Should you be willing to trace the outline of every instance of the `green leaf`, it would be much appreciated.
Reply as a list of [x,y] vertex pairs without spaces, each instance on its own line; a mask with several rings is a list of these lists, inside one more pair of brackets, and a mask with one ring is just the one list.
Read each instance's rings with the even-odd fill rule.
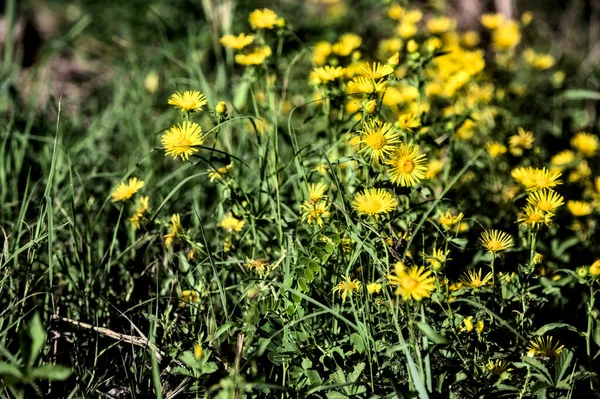
[[430,341],[436,344],[448,344],[449,340],[443,335],[439,333],[432,328],[425,322],[416,322],[417,326]]
[[334,391],[329,391],[331,392],[327,392],[326,395],[327,399],[348,399],[348,396],[345,395],[341,393]]
[[42,349],[46,339],[46,334],[39,315],[37,312],[28,324],[21,344],[21,348],[24,354],[25,362],[27,366],[31,367]]
[[350,337],[350,341],[353,345],[355,350],[360,353],[362,354],[364,351],[365,347],[364,342],[360,334],[356,333],[352,333]]
[[555,382],[558,383],[563,379],[563,377],[569,368],[571,362],[573,357],[573,353],[567,349],[563,349],[560,354],[556,362],[555,369]]
[[596,101],[600,100],[600,92],[596,91],[580,89],[574,90],[566,90],[562,95],[565,100],[596,100]]
[[0,362],[0,376],[10,376],[18,379],[22,378],[22,374],[20,370],[16,367],[15,367],[8,363],[4,362]]
[[34,379],[52,380],[59,381],[64,381],[72,374],[72,370],[68,367],[59,365],[52,365],[48,364],[42,366],[38,368],[33,369],[31,376]]
[[560,328],[564,328],[570,331],[577,333],[582,336],[586,335],[573,326],[565,323],[551,323],[544,326],[543,326],[535,332],[535,335],[543,335],[547,332],[551,330]]

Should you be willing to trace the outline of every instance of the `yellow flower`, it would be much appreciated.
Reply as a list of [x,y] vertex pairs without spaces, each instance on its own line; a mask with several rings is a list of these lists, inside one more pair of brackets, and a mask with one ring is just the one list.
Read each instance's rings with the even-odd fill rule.
[[465,318],[463,318],[462,324],[463,322],[464,326],[459,326],[459,331],[462,332],[469,332],[473,331],[474,327],[473,322],[473,316],[469,316]]
[[231,175],[232,167],[233,167],[233,163],[231,163],[223,167],[215,169],[210,167],[209,171],[208,176],[211,182],[213,182],[216,180],[220,180]]
[[370,79],[377,80],[389,75],[393,73],[394,69],[391,65],[387,64],[383,65],[379,62],[375,62],[372,64],[365,62],[360,65],[359,74],[364,77]]
[[328,58],[332,51],[332,46],[329,42],[321,41],[316,44],[313,50],[312,56],[314,62],[317,66],[325,64]]
[[322,163],[317,165],[312,169],[315,171],[323,175],[326,175],[327,173],[328,165],[324,163]]
[[400,142],[399,136],[392,124],[388,123],[383,124],[376,121],[364,123],[361,133],[361,139],[360,143],[366,145],[360,152],[364,151],[368,153],[372,162],[377,164],[381,159],[385,158],[394,151],[396,144]]
[[474,289],[478,289],[486,285],[491,284],[492,280],[492,273],[487,273],[482,279],[482,270],[475,271],[472,269],[467,272],[461,277],[461,282],[465,285],[469,286],[469,287]]
[[159,76],[156,71],[151,71],[145,78],[144,82],[144,86],[149,93],[155,93],[159,85],[160,80]]
[[313,85],[317,85],[325,84],[329,82],[333,81],[345,75],[346,69],[342,67],[336,67],[328,65],[323,67],[318,67],[312,70],[309,76],[309,82]]
[[595,277],[599,277],[600,275],[600,260],[596,260],[589,268],[589,272],[591,276]]
[[423,266],[420,267],[415,266],[408,268],[395,267],[395,275],[388,275],[387,278],[390,285],[397,286],[395,293],[401,296],[405,300],[410,300],[411,298],[417,301],[430,297],[435,288],[435,278],[431,275],[431,271],[426,270]]
[[469,48],[473,48],[477,46],[479,44],[480,40],[480,36],[478,32],[473,30],[472,30],[464,32],[462,38],[462,43],[465,47]]
[[244,267],[255,272],[262,277],[263,277],[268,270],[270,265],[267,259],[252,259],[246,258],[246,262],[244,263]]
[[518,217],[517,222],[525,226],[529,227],[533,229],[540,226],[542,224],[548,225],[552,222],[551,218],[555,215],[551,212],[546,212],[537,207],[527,205],[523,210]]
[[569,174],[568,181],[571,183],[576,183],[578,182],[585,183],[591,175],[592,173],[591,169],[587,161],[583,160],[577,165],[576,169]]
[[529,341],[528,348],[527,357],[537,357],[541,358],[545,360],[553,360],[557,358],[560,353],[564,348],[564,344],[559,346],[559,342],[553,345],[553,337],[550,336],[546,337],[537,337]]
[[538,190],[530,193],[527,198],[527,202],[538,208],[543,211],[547,212],[551,212],[559,207],[564,204],[564,198],[560,194],[555,191],[548,189],[544,189],[542,190]]
[[519,167],[512,170],[511,175],[514,179],[526,187],[529,191],[540,190],[546,188],[551,188],[556,186],[562,184],[562,181],[557,179],[561,176],[561,173],[548,170],[545,168]]
[[573,162],[575,158],[575,153],[570,150],[565,150],[555,155],[551,159],[551,166],[560,170]]
[[577,217],[585,216],[588,215],[592,213],[592,207],[589,203],[582,201],[577,201],[569,200],[567,203],[567,207],[571,213],[573,215]]
[[362,192],[355,195],[353,202],[353,206],[359,214],[378,217],[382,214],[388,213],[394,210],[397,206],[397,202],[390,193],[383,189],[378,189],[375,188],[371,189],[367,189]]
[[180,226],[181,228],[180,215],[178,214],[174,214],[171,216],[170,223],[170,231],[169,233],[165,235],[165,248],[169,248],[173,242],[175,238],[179,236]]
[[320,182],[316,184],[308,184],[308,186],[309,198],[310,202],[315,203],[317,202],[324,197],[326,197],[324,194],[327,189],[327,187],[324,183]]
[[183,290],[182,293],[181,297],[181,301],[179,302],[179,306],[182,307],[186,305],[184,304],[189,304],[198,302],[199,300],[199,295],[197,291],[195,290]]
[[112,194],[112,202],[125,201],[130,198],[138,191],[144,186],[144,181],[140,180],[135,177],[130,178],[128,183],[122,182],[119,185]]
[[485,230],[482,234],[479,240],[484,247],[490,252],[495,253],[502,251],[514,246],[513,240],[510,234],[503,232],[499,230]]
[[420,123],[420,118],[418,118],[416,114],[410,113],[405,113],[407,114],[403,114],[398,117],[398,121],[397,123],[400,128],[407,131],[411,131],[414,129],[419,127],[421,122]]
[[486,367],[489,373],[496,375],[500,375],[506,372],[510,372],[514,369],[510,368],[510,363],[507,362],[503,360],[498,359],[493,362],[490,360],[487,365]]
[[405,23],[403,22],[397,26],[396,31],[395,31],[397,35],[404,39],[408,39],[416,35],[418,29],[416,25],[411,23]]
[[310,226],[316,222],[319,227],[323,227],[323,218],[329,218],[330,214],[329,210],[330,204],[325,201],[319,201],[315,203],[310,201],[306,201],[301,205],[302,217],[301,221],[306,223]]
[[497,13],[487,13],[489,14],[485,14],[481,15],[481,21],[482,25],[488,29],[493,30],[497,29],[500,26],[504,23],[506,19],[505,19],[504,15]]
[[149,204],[149,196],[144,196],[140,198],[138,203],[134,211],[134,214],[129,218],[129,222],[130,222],[134,230],[139,228],[141,219],[148,213],[150,209]]
[[335,293],[339,292],[341,295],[342,301],[345,302],[346,298],[354,293],[358,293],[362,285],[359,280],[352,280],[348,277],[342,274],[344,281],[339,283],[334,287],[333,292]]
[[476,328],[477,333],[481,334],[483,332],[484,326],[485,326],[483,321],[482,320],[478,320],[476,323],[475,330]]
[[251,44],[254,40],[254,35],[246,35],[245,33],[241,33],[241,34],[237,36],[228,34],[221,37],[220,42],[223,46],[231,48],[235,50],[240,50]]
[[[373,114],[375,112],[377,105],[377,101],[375,100],[371,100],[364,102],[362,106],[364,112],[369,115]],[[358,137],[359,141],[359,145],[360,143],[360,137]]]
[[492,40],[494,48],[498,50],[508,50],[512,49],[518,45],[521,40],[521,34],[519,26],[515,21],[509,20],[502,24],[502,25],[495,29],[492,35]]
[[390,174],[392,183],[407,187],[413,186],[423,179],[427,170],[426,161],[427,163],[426,155],[420,153],[420,148],[418,145],[402,143],[393,156],[391,160],[386,163],[391,167],[388,170]]
[[507,149],[506,146],[496,141],[494,141],[486,143],[486,149],[492,158],[495,158],[506,153]]
[[229,213],[224,216],[220,224],[220,228],[221,227],[230,233],[234,232],[240,232],[243,228],[245,224],[245,220],[235,218],[230,211]]
[[252,52],[247,54],[238,54],[235,56],[235,60],[238,64],[248,66],[254,65],[258,65],[263,64],[266,58],[270,56],[272,52],[271,48],[268,45],[263,47],[257,48]]
[[459,223],[462,219],[464,215],[461,211],[457,216],[453,216],[451,212],[447,211],[443,214],[439,209],[438,211],[438,219],[440,223],[444,229],[449,230],[451,229]]
[[279,17],[273,10],[266,8],[261,9],[257,9],[250,13],[249,18],[249,22],[253,30],[254,29],[272,29],[278,25],[278,21]]
[[386,90],[388,82],[382,80],[376,81],[360,76],[358,76],[348,83],[348,91],[350,94],[357,93],[369,94],[381,92]]
[[517,156],[521,156],[523,152],[523,149],[531,149],[534,139],[532,132],[525,131],[523,128],[519,127],[518,130],[518,134],[514,135],[509,138],[509,143],[510,151],[513,155]]
[[405,9],[401,6],[397,4],[391,4],[387,11],[387,16],[392,19],[395,20],[401,20],[404,15],[405,11]]
[[428,30],[431,34],[441,34],[454,29],[456,24],[455,20],[451,18],[443,16],[439,16],[428,20],[426,25]]
[[225,102],[223,101],[219,101],[215,107],[215,113],[219,116],[226,116],[227,110],[227,106]]
[[203,356],[203,350],[201,346],[201,345],[198,344],[194,346],[194,357],[198,362]]
[[586,266],[581,266],[577,268],[576,267],[576,272],[579,277],[583,279],[585,279],[587,276],[589,272],[589,268]]
[[422,257],[429,265],[434,271],[438,271],[442,269],[446,262],[451,259],[447,257],[450,252],[449,250],[443,251],[442,249],[438,249],[434,248],[432,251],[432,256],[425,253],[421,255]]
[[532,21],[533,20],[533,16],[532,12],[528,11],[526,11],[522,13],[521,17],[521,21],[525,26],[529,25]]
[[183,124],[178,124],[172,127],[163,134],[161,141],[165,150],[166,155],[172,155],[175,159],[179,157],[183,160],[187,160],[192,154],[198,151],[198,149],[193,147],[203,145],[205,136],[202,133],[201,127],[195,122],[184,121]]
[[332,50],[334,54],[341,56],[346,56],[350,55],[353,51],[361,45],[362,39],[357,35],[352,33],[348,33],[341,36],[338,42],[333,45]]
[[429,180],[435,179],[437,176],[442,170],[444,166],[444,162],[438,159],[430,159],[427,165],[427,170],[425,174],[424,179]]
[[422,18],[423,14],[420,10],[416,9],[412,9],[414,10],[409,10],[405,12],[402,18],[402,22],[404,23],[415,24],[419,22]]
[[172,105],[180,109],[185,112],[196,112],[202,110],[202,108],[207,102],[205,95],[197,91],[185,91],[182,93],[178,91],[169,97],[168,104]]
[[580,132],[575,135],[571,140],[571,145],[579,151],[582,155],[586,157],[590,157],[594,156],[598,149],[599,141],[597,136],[589,133]]
[[406,46],[406,48],[409,53],[413,53],[417,51],[419,47],[415,40],[409,40]]
[[371,283],[367,285],[367,289],[368,293],[372,295],[376,293],[380,293],[382,288],[382,285],[378,283]]

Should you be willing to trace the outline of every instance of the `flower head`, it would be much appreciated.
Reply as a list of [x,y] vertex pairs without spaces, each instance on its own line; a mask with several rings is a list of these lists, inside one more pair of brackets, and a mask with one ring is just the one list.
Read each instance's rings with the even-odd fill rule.
[[427,162],[426,155],[421,153],[418,145],[402,143],[393,155],[392,159],[387,163],[390,167],[388,170],[390,174],[392,183],[395,183],[407,187],[413,186],[423,179],[427,168],[426,164]]
[[361,45],[362,39],[358,35],[351,33],[347,33],[342,35],[338,41],[333,45],[332,50],[334,54],[341,56],[346,56],[350,55],[353,51]]
[[589,133],[580,132],[575,135],[571,140],[571,145],[580,152],[583,156],[588,157],[594,156],[598,149],[599,141],[597,136]]
[[531,149],[534,140],[533,133],[525,130],[519,126],[518,130],[518,134],[514,135],[509,138],[509,146],[511,154],[517,156],[521,156],[524,149]]
[[183,124],[178,124],[165,131],[162,137],[161,141],[165,150],[166,155],[172,155],[175,159],[179,157],[183,160],[187,160],[191,155],[198,151],[198,150],[195,146],[203,145],[205,136],[202,133],[201,127],[195,122],[184,121]]
[[591,276],[596,278],[600,277],[600,260],[596,260],[589,268],[589,272]]
[[510,363],[509,363],[504,360],[498,359],[494,361],[489,360],[486,366],[488,372],[495,375],[500,375],[506,372],[510,372],[513,368],[510,368]]
[[229,164],[223,167],[217,168],[209,168],[208,175],[210,182],[214,182],[216,180],[218,181],[227,177],[231,175],[233,166],[233,163],[229,163]]
[[577,201],[569,200],[567,203],[567,207],[571,214],[577,217],[585,216],[591,214],[592,212],[592,207],[590,203],[582,201]]
[[323,219],[327,218],[331,215],[329,211],[330,205],[327,201],[319,200],[317,202],[313,202],[309,200],[304,202],[301,206],[302,216],[301,220],[311,226],[315,223],[320,227],[324,226],[323,225]]
[[172,105],[180,109],[185,112],[196,112],[202,110],[202,108],[207,102],[205,95],[198,91],[185,91],[182,93],[178,91],[170,96],[168,100],[168,104]]
[[448,256],[450,252],[449,250],[443,251],[445,250],[433,248],[431,255],[424,253],[422,255],[423,258],[429,265],[433,270],[437,271],[441,270],[448,260],[452,260]]
[[486,147],[487,152],[489,153],[492,158],[495,158],[506,153],[507,149],[506,146],[496,141],[491,141],[493,142],[488,142],[485,147]]
[[510,234],[497,230],[491,230],[487,231],[484,231],[481,236],[480,239],[481,244],[489,251],[493,253],[499,252],[514,246],[513,240]]
[[170,247],[174,240],[174,239],[178,237],[180,233],[181,223],[179,214],[174,214],[171,216],[170,223],[170,229],[169,233],[165,235],[165,247],[168,248]]
[[492,34],[492,40],[494,48],[501,51],[506,50],[512,49],[518,45],[521,40],[521,34],[519,26],[515,21],[509,20],[504,23],[494,30]]
[[343,281],[339,283],[334,287],[333,292],[335,293],[339,292],[341,296],[343,302],[345,302],[346,298],[354,293],[359,293],[362,284],[358,279],[352,280],[348,276],[342,275]]
[[223,46],[228,47],[235,50],[240,50],[251,44],[254,40],[254,35],[246,35],[245,33],[241,33],[241,34],[237,36],[228,34],[221,37],[220,42]]
[[267,8],[257,9],[250,13],[249,18],[249,22],[253,30],[254,29],[272,29],[279,24],[279,18],[277,14],[272,10]]
[[264,63],[266,59],[272,54],[272,50],[268,45],[263,47],[257,48],[252,52],[247,54],[238,54],[235,56],[235,60],[238,64],[247,66],[256,65],[260,65]]
[[247,258],[245,264],[244,262],[244,267],[249,270],[251,270],[255,272],[261,276],[261,277],[265,275],[265,274],[268,270],[270,265],[267,259],[251,259]]
[[559,346],[559,341],[555,345],[553,342],[553,337],[550,336],[546,337],[541,336],[533,339],[529,341],[528,348],[527,356],[532,357],[536,357],[541,358],[544,360],[553,360],[557,358],[560,353],[564,348],[564,344]]
[[462,219],[464,215],[461,211],[458,215],[454,216],[449,210],[444,213],[438,210],[438,219],[440,223],[444,229],[449,230],[451,229],[459,223]]
[[112,194],[112,202],[125,201],[130,198],[138,191],[144,186],[144,181],[140,180],[135,177],[129,179],[128,183],[122,182],[119,185]]
[[377,80],[389,75],[393,73],[394,69],[391,65],[387,64],[382,64],[378,62],[372,63],[365,62],[360,65],[359,74],[364,77],[370,79]]
[[370,156],[372,162],[376,163],[380,160],[386,157],[393,152],[396,144],[400,142],[399,136],[392,124],[374,121],[365,123],[360,138],[360,143],[365,146],[361,151],[367,152]]
[[324,197],[327,197],[324,195],[327,188],[327,187],[324,183],[320,182],[316,184],[308,184],[308,186],[309,198],[310,202],[315,203],[317,202]]
[[309,81],[312,85],[316,85],[316,86],[328,83],[334,81],[339,78],[344,76],[346,69],[342,67],[338,66],[334,66],[326,65],[327,66],[319,67],[313,69],[309,76]]
[[368,293],[372,295],[381,292],[382,286],[380,283],[371,283],[367,285],[367,289]]
[[511,171],[511,176],[529,190],[540,190],[546,188],[552,188],[563,183],[559,178],[562,174],[559,172],[554,172],[545,168],[519,167]]
[[243,228],[246,222],[242,219],[238,219],[233,216],[231,212],[230,212],[224,216],[220,224],[220,228],[221,227],[229,233],[236,232],[240,232]]
[[148,213],[150,209],[149,204],[149,196],[144,196],[140,198],[132,216],[128,219],[134,229],[138,229],[140,225],[140,222],[144,216]]
[[526,205],[518,217],[517,222],[523,225],[534,229],[542,225],[548,225],[551,223],[554,213],[544,211],[537,207],[529,205]]
[[376,81],[360,76],[358,76],[348,83],[348,93],[358,93],[369,94],[376,93],[384,91],[387,87],[387,81],[382,80]]
[[492,280],[492,273],[487,273],[482,279],[482,270],[474,271],[476,270],[472,269],[467,272],[461,277],[461,282],[465,285],[471,287],[469,288],[478,289],[489,284],[491,284]]
[[367,189],[362,192],[355,195],[353,202],[353,206],[357,211],[360,214],[371,216],[378,217],[382,214],[388,213],[394,210],[397,206],[397,202],[390,193],[383,189],[371,188],[373,189]]
[[180,308],[181,307],[185,306],[185,304],[189,304],[193,303],[198,302],[200,297],[197,291],[195,290],[183,290],[182,292],[181,299],[179,303]]
[[435,288],[435,277],[431,276],[431,271],[427,270],[422,266],[420,267],[414,266],[410,268],[402,267],[397,265],[395,269],[395,274],[386,276],[390,285],[397,286],[395,293],[401,296],[405,300],[413,299],[417,301],[430,297]]
[[527,198],[527,202],[538,208],[543,211],[548,212],[553,211],[559,207],[564,204],[564,198],[560,194],[553,190],[549,189],[544,189],[531,192]]

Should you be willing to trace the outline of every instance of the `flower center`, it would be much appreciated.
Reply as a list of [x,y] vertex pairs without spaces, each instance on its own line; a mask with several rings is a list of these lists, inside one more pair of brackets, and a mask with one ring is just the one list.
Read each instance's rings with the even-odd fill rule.
[[187,149],[189,149],[191,146],[191,141],[189,138],[185,137],[179,140],[177,144],[177,147],[181,147]]
[[403,285],[406,290],[411,291],[415,290],[418,286],[419,285],[418,281],[412,278],[408,277],[409,278],[405,278],[403,282]]
[[410,174],[415,168],[415,164],[413,160],[409,159],[405,159],[401,164],[401,168],[402,172],[406,174]]
[[367,146],[374,150],[379,150],[383,149],[387,142],[387,141],[384,135],[380,132],[376,132],[371,134],[365,139]]
[[373,214],[377,213],[381,210],[382,206],[381,202],[377,199],[371,199],[371,200],[365,203],[363,207],[365,213]]

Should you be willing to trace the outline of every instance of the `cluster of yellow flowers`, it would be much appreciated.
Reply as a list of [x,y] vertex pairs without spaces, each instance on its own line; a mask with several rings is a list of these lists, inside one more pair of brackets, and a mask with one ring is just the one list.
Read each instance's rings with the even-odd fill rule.
[[279,17],[272,9],[265,8],[255,10],[250,14],[248,19],[252,29],[258,32],[257,36],[250,34],[241,33],[237,36],[230,34],[224,35],[220,40],[221,44],[238,52],[235,56],[235,60],[238,64],[246,66],[253,66],[263,64],[267,58],[271,56],[273,50],[266,43],[262,32],[266,30],[280,29],[286,26],[284,19]]

